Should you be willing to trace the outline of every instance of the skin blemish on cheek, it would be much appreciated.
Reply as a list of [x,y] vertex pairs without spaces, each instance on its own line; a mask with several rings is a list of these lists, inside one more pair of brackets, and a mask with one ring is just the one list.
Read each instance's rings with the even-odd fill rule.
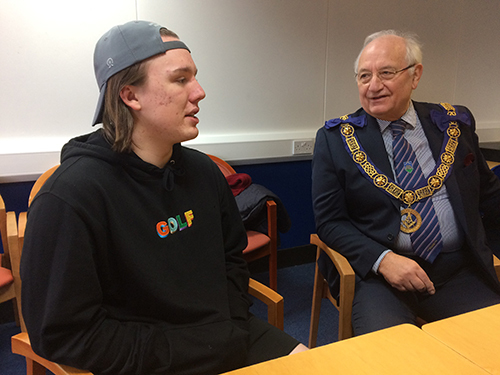
[[163,97],[159,97],[158,104],[161,106],[167,106],[172,103],[172,99],[171,96],[165,96]]

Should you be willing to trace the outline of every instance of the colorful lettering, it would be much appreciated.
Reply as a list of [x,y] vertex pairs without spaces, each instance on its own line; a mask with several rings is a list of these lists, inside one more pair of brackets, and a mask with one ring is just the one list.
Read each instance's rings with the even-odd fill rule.
[[192,210],[190,210],[185,212],[185,216],[188,227],[191,227],[194,216]]
[[169,232],[168,224],[165,221],[161,221],[157,223],[156,228],[158,235],[162,238],[166,238],[164,237],[168,236]]
[[169,218],[168,220],[168,224],[170,231],[170,233],[172,233],[176,232],[178,228],[178,224],[176,220],[173,218]]
[[180,215],[176,215],[176,217],[171,217],[166,220],[168,221],[159,221],[156,225],[156,230],[160,238],[164,238],[171,234],[176,233],[174,232],[181,231],[192,226],[194,215],[192,210],[184,212],[184,216],[187,221],[183,222]]
[[179,230],[181,231],[187,227],[187,223],[183,223],[181,219],[181,216],[179,215],[177,215],[176,218],[179,225]]

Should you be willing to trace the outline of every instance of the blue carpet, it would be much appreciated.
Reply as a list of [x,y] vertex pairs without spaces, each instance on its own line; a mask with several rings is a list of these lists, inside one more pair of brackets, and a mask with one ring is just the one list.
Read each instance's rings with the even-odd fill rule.
[[[16,326],[15,322],[11,322],[9,323],[5,323],[0,325],[0,373],[2,374],[9,375],[26,374],[26,363],[23,356],[16,355],[11,353],[11,349],[10,338],[21,331],[19,327]],[[9,305],[11,304],[7,302]],[[2,304],[5,305],[6,303]]]
[[[308,341],[315,263],[309,263],[278,269],[278,291],[284,298],[284,330],[307,346]],[[10,337],[20,332],[20,328],[16,326],[14,322],[0,320],[4,324],[0,324],[0,375],[24,375],[26,371],[24,357],[12,354],[10,346]],[[322,304],[317,345],[324,345],[336,341],[338,336],[338,311],[325,299]],[[266,306],[257,299],[251,309],[252,313],[263,320],[267,320],[267,313]],[[0,319],[3,315],[9,317],[13,315],[9,310],[6,315],[4,311],[12,308],[12,303],[8,302],[0,304]],[[252,274],[254,279],[268,285],[268,274],[264,273]]]

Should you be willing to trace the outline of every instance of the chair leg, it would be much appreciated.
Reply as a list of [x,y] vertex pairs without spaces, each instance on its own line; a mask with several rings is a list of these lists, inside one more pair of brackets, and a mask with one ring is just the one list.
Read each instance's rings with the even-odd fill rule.
[[277,292],[277,253],[272,251],[269,255],[269,282],[270,288]]
[[46,375],[46,371],[45,367],[44,367],[35,361],[29,358],[26,358],[27,371],[26,374],[29,375]]
[[323,297],[323,278],[318,269],[318,265],[316,263],[315,270],[315,274],[313,292],[313,296],[312,305],[310,326],[309,339],[309,348],[313,348],[317,346],[317,341],[319,322],[321,308],[321,304]]
[[18,307],[17,300],[15,299],[12,300],[13,304],[13,310],[16,326],[18,326],[19,327],[21,325],[20,318],[18,310]]

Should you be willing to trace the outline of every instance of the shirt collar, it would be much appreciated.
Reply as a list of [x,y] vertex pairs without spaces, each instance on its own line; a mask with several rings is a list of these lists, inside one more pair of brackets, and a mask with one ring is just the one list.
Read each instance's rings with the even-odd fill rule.
[[[410,104],[408,109],[405,113],[400,119],[404,120],[406,123],[410,125],[411,129],[414,129],[417,123],[417,116],[413,103],[413,101],[410,101]],[[380,119],[376,119],[379,125],[381,132],[384,132],[386,128],[390,125],[391,121],[382,120]]]

